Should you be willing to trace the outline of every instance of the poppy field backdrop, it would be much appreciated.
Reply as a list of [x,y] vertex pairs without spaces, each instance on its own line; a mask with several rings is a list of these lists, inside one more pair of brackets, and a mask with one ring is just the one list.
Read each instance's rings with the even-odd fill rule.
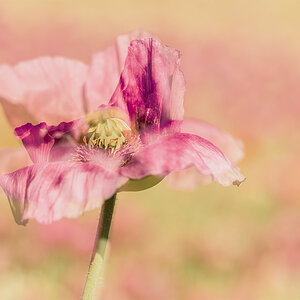
[[[175,191],[164,182],[146,191],[135,193],[119,193],[112,231],[111,249],[108,264],[104,299],[109,300],[178,300],[273,300],[300,299],[300,187],[299,183],[300,147],[300,41],[298,37],[300,4],[295,1],[260,1],[256,3],[245,1],[112,1],[0,1],[0,63],[15,63],[44,55],[69,57],[89,63],[92,54],[111,44],[118,35],[139,28],[151,32],[166,44],[182,52],[182,70],[186,79],[185,116],[207,121],[243,141],[245,156],[239,165],[247,180],[238,188],[234,186],[224,188],[214,183],[198,187],[195,191]],[[26,227],[16,225],[5,196],[1,195],[0,208],[0,300],[59,299],[79,299],[82,291],[93,244],[99,211],[92,211],[77,219],[65,219],[50,225],[40,225],[32,219]],[[0,121],[0,147],[19,147],[18,143],[1,110]],[[5,156],[1,155],[0,162],[5,163]]]

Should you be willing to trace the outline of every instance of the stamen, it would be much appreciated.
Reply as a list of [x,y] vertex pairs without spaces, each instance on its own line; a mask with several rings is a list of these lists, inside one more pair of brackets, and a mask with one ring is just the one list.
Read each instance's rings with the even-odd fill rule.
[[89,126],[87,135],[83,138],[83,142],[91,148],[102,148],[107,151],[113,152],[116,150],[120,149],[122,145],[126,143],[128,136],[130,136],[131,128],[127,125],[125,121],[119,118],[115,117],[113,111],[103,110],[105,111],[101,111],[95,112],[89,115],[86,120]]
[[87,144],[87,140],[85,135],[83,138],[83,141],[86,146]]
[[116,169],[124,166],[129,163],[134,155],[142,146],[140,139],[138,134],[135,134],[135,130],[130,128],[125,121],[127,119],[121,115],[120,111],[115,112],[112,108],[112,110],[102,110],[89,114],[85,120],[85,125],[83,126],[85,133],[82,137],[80,144],[78,145],[71,160],[84,163],[89,162],[95,163],[110,169]]

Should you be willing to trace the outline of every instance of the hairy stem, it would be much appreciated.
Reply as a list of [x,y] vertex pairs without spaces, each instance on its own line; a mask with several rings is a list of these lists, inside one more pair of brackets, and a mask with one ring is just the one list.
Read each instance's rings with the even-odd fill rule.
[[116,197],[115,193],[111,198],[105,201],[102,207],[96,236],[94,249],[90,264],[86,281],[83,293],[82,300],[94,300],[96,295],[97,290],[101,293],[101,288],[103,284],[103,271],[106,248],[108,241],[111,224],[115,203]]

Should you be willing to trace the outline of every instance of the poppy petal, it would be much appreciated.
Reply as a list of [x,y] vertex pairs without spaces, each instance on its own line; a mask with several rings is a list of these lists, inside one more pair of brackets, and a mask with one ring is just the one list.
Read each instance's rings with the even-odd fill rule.
[[101,206],[103,201],[111,197],[121,185],[125,183],[126,179],[121,177],[116,173],[103,168],[99,165],[88,163],[64,162],[57,162],[53,163],[38,163],[9,174],[4,175],[0,179],[0,185],[8,197],[15,219],[18,224],[25,224],[31,217],[42,223],[50,223],[64,217],[75,218],[87,211]]
[[188,168],[194,165],[201,174],[212,176],[213,180],[225,186],[232,184],[239,185],[245,178],[238,169],[218,148],[208,141],[198,136],[189,134],[177,133],[173,135],[163,137],[154,143],[149,145],[136,154],[131,161],[127,165],[120,169],[121,174],[133,179],[138,179],[148,175],[167,176],[170,172]]
[[14,66],[4,65],[0,66],[0,100],[3,106],[4,111],[11,125],[16,127],[28,122],[33,123],[38,123],[42,121],[52,124],[56,124],[63,121],[69,121],[79,117],[84,113],[83,92],[83,88],[87,72],[87,66],[79,61],[57,57],[42,57],[30,61],[22,62]]

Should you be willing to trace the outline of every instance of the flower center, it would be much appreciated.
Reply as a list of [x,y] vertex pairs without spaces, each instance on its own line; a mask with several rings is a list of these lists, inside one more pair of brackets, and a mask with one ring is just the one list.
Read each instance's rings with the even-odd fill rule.
[[91,148],[104,148],[105,150],[109,149],[113,151],[119,149],[126,141],[130,133],[131,129],[122,119],[115,117],[113,113],[105,111],[99,111],[89,115],[86,121],[87,121],[89,128],[87,134],[82,141]]
[[130,161],[133,156],[142,146],[139,136],[135,132],[127,123],[123,114],[119,110],[112,108],[104,109],[88,114],[82,124],[81,135],[78,141],[79,144],[76,148],[75,153],[72,154],[72,160],[78,162],[91,162],[96,163],[111,169],[115,169],[124,166]]

